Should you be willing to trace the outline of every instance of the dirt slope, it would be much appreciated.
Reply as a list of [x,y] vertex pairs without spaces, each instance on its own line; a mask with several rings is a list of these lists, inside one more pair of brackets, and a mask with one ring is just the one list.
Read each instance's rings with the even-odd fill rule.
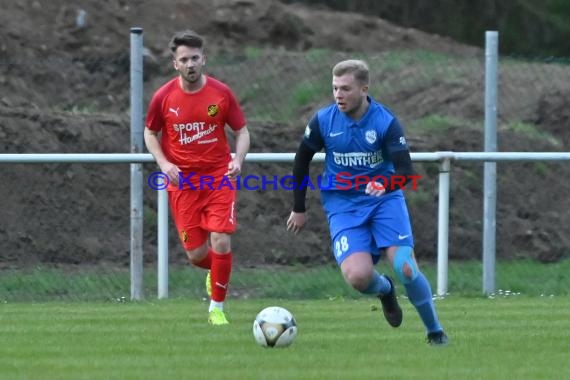
[[[105,152],[129,152],[129,26],[144,27],[145,63],[145,102],[157,86],[173,74],[169,66],[163,64],[168,40],[174,30],[191,27],[207,36],[211,54],[242,51],[247,47],[269,47],[301,52],[311,48],[380,52],[398,48],[420,49],[466,57],[481,56],[481,50],[461,45],[448,39],[398,27],[380,19],[300,6],[286,6],[276,1],[236,0],[196,1],[168,0],[157,2],[148,0],[126,1],[37,1],[25,0],[4,4],[0,17],[0,153]],[[45,263],[91,263],[107,262],[128,266],[129,242],[129,165],[0,165],[0,199],[0,267]],[[558,191],[551,194],[540,189],[534,193],[512,191],[518,187],[533,188],[536,179],[518,174],[534,170],[531,163],[500,168],[500,191],[508,206],[499,205],[501,236],[498,246],[501,257],[528,255],[550,261],[569,256],[569,236],[558,227],[569,223],[567,185],[559,180],[558,173],[544,172],[542,180],[556,183]],[[283,191],[251,192],[240,192],[240,228],[234,242],[238,264],[303,262],[308,263],[331,262],[326,225],[318,204],[318,194],[310,193],[311,227],[297,238],[284,232],[284,223],[289,211],[291,194]],[[473,170],[457,170],[452,192],[456,206],[452,211],[451,256],[457,258],[479,258],[480,250],[481,181],[468,182]],[[541,94],[537,106],[526,110],[525,119],[544,128],[563,143],[556,146],[503,131],[500,138],[509,141],[509,150],[563,150],[569,141],[568,93]],[[418,88],[396,98],[400,114],[419,119],[418,104],[428,102],[426,108],[434,111],[463,100],[457,112],[469,119],[481,117],[481,100],[470,97],[478,84],[469,82],[456,88]],[[445,139],[418,130],[409,133],[414,151],[455,150],[482,150],[480,132],[451,126]],[[299,124],[251,123],[254,152],[291,152],[296,149]],[[434,259],[436,202],[410,203],[420,258]],[[145,187],[145,261],[154,262],[156,218],[155,193]],[[286,165],[249,165],[250,173],[288,174]],[[432,165],[418,165],[419,172],[426,177],[426,190],[435,187],[437,169]],[[170,238],[173,262],[185,262],[174,231]],[[314,111],[309,104],[299,119]],[[156,170],[153,165],[145,165],[145,174]],[[476,210],[469,216],[464,210]],[[290,63],[282,62],[285,71]]]

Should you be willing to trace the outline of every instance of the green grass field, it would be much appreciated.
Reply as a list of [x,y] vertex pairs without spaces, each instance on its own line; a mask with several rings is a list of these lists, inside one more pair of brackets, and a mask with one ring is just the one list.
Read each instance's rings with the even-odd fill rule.
[[[0,307],[0,379],[383,379],[570,379],[570,297],[535,297],[515,296],[491,298],[451,297],[436,300],[441,319],[451,339],[450,346],[438,348],[428,346],[417,314],[405,298],[400,298],[405,313],[403,325],[397,329],[390,329],[379,310],[372,311],[373,299],[291,300],[264,299],[248,300],[229,300],[226,308],[231,326],[210,327],[206,322],[207,303],[203,301],[178,299],[138,302],[3,303]],[[280,305],[294,312],[300,333],[291,347],[279,349],[263,348],[255,344],[251,330],[253,320],[258,310],[271,305]]]
[[[92,268],[79,266],[69,267],[37,267],[0,271],[0,304],[4,302],[89,301],[113,301],[130,298],[130,272],[128,267],[106,266]],[[311,267],[300,265],[247,268],[234,268],[230,290],[230,298],[269,299],[306,299],[357,298],[361,295],[345,284],[336,264]],[[496,286],[497,292],[527,296],[570,296],[570,260],[564,260],[556,263],[544,264],[530,260],[497,261],[496,274]],[[449,264],[448,291],[452,296],[482,297],[482,264],[477,261],[460,262],[456,261]],[[204,285],[205,271],[186,265],[169,267],[169,298],[200,299],[206,295]],[[157,267],[146,267],[144,271],[144,293],[147,300],[157,299]],[[421,263],[422,270],[428,278],[435,294],[437,288],[435,263]],[[391,270],[383,261],[377,268],[390,274]],[[403,294],[403,287],[398,284],[399,293]]]

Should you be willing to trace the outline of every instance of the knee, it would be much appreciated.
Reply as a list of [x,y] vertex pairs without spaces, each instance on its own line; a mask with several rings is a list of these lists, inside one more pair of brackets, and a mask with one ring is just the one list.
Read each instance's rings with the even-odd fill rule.
[[220,253],[227,253],[231,251],[231,240],[230,235],[226,234],[218,233],[212,233],[211,240],[212,247],[215,252]]
[[403,266],[402,271],[403,276],[410,281],[413,279],[414,275],[414,271],[410,264],[406,262]]
[[408,246],[400,246],[397,247],[393,262],[393,268],[395,273],[398,278],[403,284],[407,284],[411,282],[418,276],[419,272],[413,254],[413,249]]
[[367,288],[371,280],[372,276],[371,272],[362,268],[351,267],[342,268],[343,277],[345,281],[358,291],[362,291]]

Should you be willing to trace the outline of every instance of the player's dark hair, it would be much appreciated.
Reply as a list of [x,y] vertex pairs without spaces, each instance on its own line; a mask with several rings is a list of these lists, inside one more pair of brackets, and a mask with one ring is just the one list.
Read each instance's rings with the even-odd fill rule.
[[169,42],[169,47],[172,53],[174,54],[179,46],[185,46],[195,48],[204,49],[204,38],[194,31],[190,30],[185,30],[183,31],[176,32]]
[[335,65],[332,71],[333,75],[338,77],[350,73],[354,75],[355,79],[368,86],[370,80],[369,75],[369,68],[366,62],[359,60],[346,60],[340,62]]

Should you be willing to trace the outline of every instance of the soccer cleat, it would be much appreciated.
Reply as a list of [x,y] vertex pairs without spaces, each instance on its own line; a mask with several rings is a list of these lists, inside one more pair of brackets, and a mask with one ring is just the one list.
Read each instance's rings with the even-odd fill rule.
[[206,278],[206,283],[205,281],[206,287],[206,289],[208,297],[211,297],[212,293],[211,278],[211,272],[212,271],[208,270]]
[[448,344],[448,338],[444,331],[438,331],[436,332],[432,332],[427,334],[427,338],[426,339],[428,344],[435,346],[444,346]]
[[393,327],[398,327],[402,324],[403,316],[402,310],[399,305],[397,300],[395,288],[393,282],[390,277],[384,275],[391,285],[391,289],[389,293],[382,295],[378,296],[381,302],[384,316],[388,323]]
[[211,325],[225,325],[229,324],[229,322],[226,318],[225,314],[224,313],[221,309],[217,308],[213,308],[211,312],[210,310],[208,321]]

